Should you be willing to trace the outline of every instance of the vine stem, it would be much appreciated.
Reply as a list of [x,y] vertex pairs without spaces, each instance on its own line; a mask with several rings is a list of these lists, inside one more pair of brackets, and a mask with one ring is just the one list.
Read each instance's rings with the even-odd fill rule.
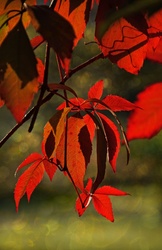
[[32,119],[29,127],[28,132],[31,132],[34,127],[35,122],[41,105],[42,100],[44,96],[45,92],[47,89],[48,77],[49,65],[50,51],[50,47],[48,43],[46,45],[45,60],[45,64],[44,62],[45,67],[43,83],[41,87],[40,95],[39,96],[36,107],[34,111]]
[[[37,106],[34,106],[24,117],[21,122],[16,124],[4,137],[0,142],[0,149],[8,140],[23,124],[30,119],[33,114],[34,113]],[[99,54],[91,58],[85,62],[76,67],[69,72],[68,76],[65,76],[61,82],[59,83],[61,84],[65,84],[66,81],[73,75],[82,69],[91,64],[95,61],[99,60],[104,58],[104,55],[101,53],[99,53]],[[40,106],[41,106],[49,101],[57,92],[57,90],[51,92],[45,97],[41,100],[41,102]]]

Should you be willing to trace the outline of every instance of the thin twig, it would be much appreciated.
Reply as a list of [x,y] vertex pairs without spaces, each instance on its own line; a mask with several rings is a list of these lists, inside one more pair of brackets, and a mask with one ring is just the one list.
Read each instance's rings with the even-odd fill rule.
[[41,104],[43,98],[46,90],[47,90],[48,77],[49,65],[50,51],[50,47],[48,43],[46,44],[45,61],[45,68],[44,75],[43,84],[42,84],[40,93],[37,103],[36,108],[33,115],[30,126],[29,125],[29,130],[27,131],[31,132],[33,128],[39,111]]
[[[29,120],[35,111],[36,107],[35,105],[24,117],[21,122],[16,124],[4,137],[0,142],[0,149],[8,140],[25,122]],[[73,75],[79,71],[92,63],[97,60],[104,57],[102,53],[101,53],[97,55],[83,63],[71,70],[68,76],[65,76],[62,82],[59,83],[61,84],[65,84],[66,81]],[[41,102],[41,106],[49,101],[57,92],[57,90],[50,93],[47,96],[43,98]]]

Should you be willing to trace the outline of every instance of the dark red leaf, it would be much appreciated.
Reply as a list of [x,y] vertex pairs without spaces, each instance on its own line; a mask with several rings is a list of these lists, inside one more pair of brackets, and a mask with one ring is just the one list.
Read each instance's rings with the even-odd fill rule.
[[96,133],[96,144],[97,162],[97,175],[92,187],[92,192],[94,192],[98,187],[103,180],[105,175],[106,164],[107,152],[107,143],[105,131],[103,125],[102,127],[102,122],[101,125],[99,121],[98,123],[96,118],[94,121],[95,121],[97,126]]
[[68,72],[70,60],[72,55],[72,51],[74,43],[75,34],[72,25],[62,16],[58,14],[58,13],[47,6],[40,5],[38,6],[28,6],[28,8],[27,9],[31,18],[32,23],[37,32],[39,32],[42,36],[45,39],[58,55],[61,60],[61,61],[66,72]]
[[104,128],[107,141],[107,145],[106,145],[108,153],[108,158],[114,172],[116,171],[116,163],[117,159],[120,149],[120,135],[118,130],[116,126],[109,118],[104,115],[100,113],[98,113],[102,121]]

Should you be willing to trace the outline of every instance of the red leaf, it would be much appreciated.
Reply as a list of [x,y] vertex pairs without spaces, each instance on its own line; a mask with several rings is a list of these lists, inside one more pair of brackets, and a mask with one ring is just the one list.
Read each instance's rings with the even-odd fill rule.
[[[87,168],[87,166],[90,161],[90,159],[92,151],[92,142],[91,140],[89,131],[86,125],[82,127],[79,134],[79,140],[80,148],[84,156],[85,161],[85,165]],[[86,137],[86,141],[85,139]],[[84,120],[85,122],[85,119]]]
[[71,109],[71,108],[68,107],[58,111],[55,114],[46,124],[44,128],[43,144],[44,144],[45,153],[48,157],[49,158],[54,158],[55,154],[55,152],[60,141],[65,128],[65,120],[67,116]]
[[114,217],[112,207],[111,201],[109,197],[109,195],[122,196],[127,195],[129,194],[125,192],[110,186],[104,186],[99,188],[93,193],[91,193],[92,183],[92,179],[89,179],[87,184],[85,188],[81,194],[80,197],[82,201],[82,203],[79,198],[77,198],[76,203],[76,210],[80,216],[83,214],[89,205],[91,201],[92,200],[95,210],[101,215],[105,217],[107,219],[113,222],[114,221]]
[[107,195],[121,196],[128,195],[128,193],[123,191],[110,186],[104,186],[99,188],[95,191],[95,195],[97,194],[100,195],[98,194]]
[[109,197],[104,195],[99,195],[95,194],[94,196],[93,194],[93,198],[92,200],[94,207],[99,214],[103,216],[107,219],[111,221],[112,223],[114,220],[114,216],[113,214],[112,205]]
[[79,138],[79,134],[81,130],[85,125],[85,123],[82,117],[78,114],[76,114],[76,115],[69,118],[68,121],[67,140],[68,138],[66,152],[67,150],[67,160],[66,164],[64,161],[64,157],[65,151],[64,153],[65,147],[65,133],[62,134],[62,137],[56,151],[56,157],[62,167],[66,165],[75,184],[78,187],[82,190],[83,188],[83,177],[84,179],[86,165],[84,156],[80,147]]
[[102,95],[103,91],[103,86],[104,88],[103,84],[103,80],[101,80],[97,82],[89,89],[88,94],[88,98],[90,99],[95,98],[100,99]]
[[[86,186],[84,190],[83,188],[83,193],[80,194],[81,201],[80,201],[79,196],[76,201],[76,207],[75,205],[76,211],[77,211],[79,216],[82,216],[83,212],[84,213],[88,206],[90,202],[88,202],[89,200],[90,191],[92,187],[92,179],[88,179],[87,185]],[[82,204],[81,202],[82,201]]]
[[31,39],[30,41],[31,45],[33,48],[34,49],[38,47],[42,42],[43,44],[44,39],[41,35],[37,35],[37,36]]
[[[111,11],[110,5],[109,1],[100,0],[99,6],[96,19],[96,29],[95,33],[99,46],[103,53],[105,57],[108,57],[112,62],[117,64],[121,68],[123,68],[129,72],[135,74],[137,74],[142,66],[146,56],[148,36],[147,38],[147,30],[146,28],[142,31],[138,29],[139,25],[137,22],[138,18],[135,16],[133,16],[133,20],[122,18],[116,21],[112,24],[107,17],[107,16]],[[140,24],[141,27],[147,27],[145,18]],[[106,25],[107,30],[102,31]],[[120,1],[117,2],[120,3]]]
[[113,213],[112,206],[110,199],[108,196],[108,195],[112,195],[119,196],[127,195],[129,194],[125,192],[117,189],[113,187],[109,186],[104,186],[102,187],[97,189],[93,195],[93,196],[92,200],[95,208],[98,213],[105,217],[109,220],[113,222],[114,221],[114,217]]
[[[96,121],[97,128],[96,133],[97,138],[96,139],[96,145],[97,163],[97,175],[92,187],[92,192],[94,192],[98,187],[103,180],[105,175],[106,164],[107,150],[107,142],[104,128],[102,126],[99,121],[98,124]],[[98,117],[100,120],[99,116]]]
[[154,49],[151,47],[150,46],[147,52],[147,58],[150,60],[160,63],[162,63],[162,40],[161,38],[156,48]]
[[107,146],[108,154],[108,158],[114,172],[116,171],[116,162],[120,149],[120,135],[118,130],[115,124],[108,118],[104,115],[100,113],[98,113],[102,121],[104,127],[107,140]]
[[43,158],[43,156],[41,154],[37,153],[33,153],[27,157],[17,168],[15,172],[16,175],[18,171],[29,164],[33,163],[37,161],[41,161]]
[[54,158],[50,163],[48,160],[44,160],[43,162],[45,170],[49,177],[52,182],[52,180],[54,175],[57,169],[56,163]]
[[19,203],[24,194],[27,193],[27,197],[29,202],[32,193],[36,187],[41,181],[43,177],[44,171],[44,167],[42,162],[35,162],[20,176],[17,183],[15,187],[14,193],[14,197],[16,206],[16,210],[18,211]]
[[77,0],[65,0],[67,1],[58,0],[55,7],[55,11],[56,11],[70,22],[74,29],[76,37],[74,41],[74,47],[76,46],[79,40],[83,37],[85,28],[89,18],[89,15],[91,7],[91,0],[79,0],[79,5]]
[[142,92],[138,94],[137,98],[138,98],[134,105],[136,105],[142,108],[143,109],[135,109],[130,116],[128,120],[127,131],[127,136],[128,140],[130,140],[140,138],[150,138],[154,136],[161,130],[162,126],[162,118],[161,120],[162,114],[162,97],[161,99],[162,93],[162,83],[157,83],[148,87]]
[[[134,104],[123,98],[119,96],[113,95],[107,95],[106,97],[102,99],[102,102],[106,104],[111,110],[115,112],[120,111],[129,111],[135,108],[136,108],[138,107]],[[103,110],[106,108],[103,105],[99,104],[97,105],[97,109]]]
[[63,66],[66,72],[68,72],[69,68],[70,59],[71,59],[75,36],[74,31],[72,26],[65,18],[58,14],[58,13],[47,6],[43,5],[35,6],[28,6],[27,10],[31,18],[32,25],[33,25],[37,32],[39,32],[41,35],[49,44],[54,50],[57,54],[60,59]]
[[152,50],[156,49],[156,48],[158,44],[160,39],[160,35],[162,31],[162,9],[160,9],[148,18],[149,28],[148,32],[149,34],[148,50],[154,49]]
[[95,133],[95,129],[96,127],[94,122],[91,117],[87,114],[86,116],[85,114],[83,118],[86,125],[88,129],[90,135],[91,143],[93,141]]

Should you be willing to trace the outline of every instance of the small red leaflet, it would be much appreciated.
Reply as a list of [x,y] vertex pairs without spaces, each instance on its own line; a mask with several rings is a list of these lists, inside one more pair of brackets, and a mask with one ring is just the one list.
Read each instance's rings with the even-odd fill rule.
[[33,153],[27,157],[18,167],[16,170],[15,175],[21,169],[25,167],[30,164],[32,164],[24,172],[19,178],[16,184],[14,192],[14,198],[16,206],[16,210],[18,211],[19,203],[21,199],[24,195],[26,192],[28,201],[30,200],[31,194],[32,194],[34,190],[41,181],[43,177],[45,170],[48,175],[51,181],[57,169],[57,167],[54,163],[54,161],[49,162],[46,156],[37,153]]
[[[96,211],[101,215],[112,222],[114,221],[114,216],[111,201],[109,197],[110,195],[119,196],[124,196],[129,194],[125,192],[110,186],[104,186],[99,188],[93,193],[91,193],[92,184],[92,179],[89,179],[87,183],[87,185],[83,191],[80,195],[81,200],[80,201],[79,196],[76,201],[76,211],[77,211],[79,216],[81,216],[85,211],[89,205],[92,199],[92,201],[93,205]],[[82,199],[82,204],[81,202]]]

